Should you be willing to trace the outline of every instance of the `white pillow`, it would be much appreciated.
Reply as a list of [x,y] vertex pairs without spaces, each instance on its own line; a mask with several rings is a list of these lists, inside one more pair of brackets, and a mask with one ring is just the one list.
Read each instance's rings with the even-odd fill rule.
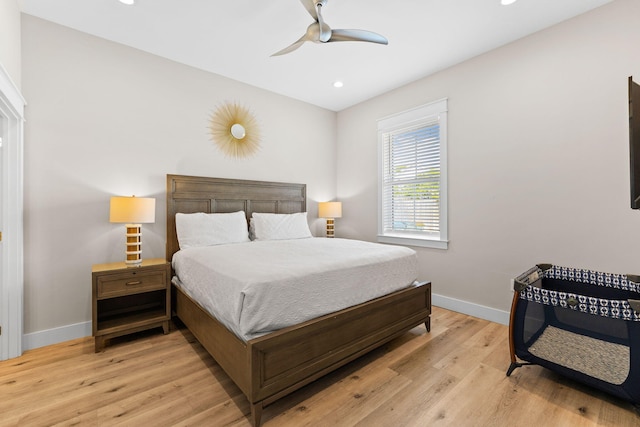
[[301,213],[287,214],[253,213],[252,215],[255,240],[278,240],[308,238],[313,237],[309,229],[307,218],[307,212],[299,212]]
[[175,217],[178,242],[181,249],[192,247],[210,246],[223,244],[249,242],[248,230],[245,213],[242,211],[231,213],[216,213],[208,214],[203,212],[186,214],[182,213],[177,213]]
[[249,237],[251,241],[256,240],[255,231],[255,226],[253,216],[253,214],[249,221]]

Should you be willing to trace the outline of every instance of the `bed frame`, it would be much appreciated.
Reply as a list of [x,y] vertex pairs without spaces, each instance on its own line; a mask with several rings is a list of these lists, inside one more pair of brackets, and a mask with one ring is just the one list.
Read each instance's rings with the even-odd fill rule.
[[[431,283],[421,283],[377,299],[296,325],[244,342],[208,313],[196,302],[174,286],[174,309],[176,314],[246,396],[250,404],[252,426],[259,427],[262,410],[265,406],[361,356],[422,323],[430,330],[431,296]],[[179,249],[175,226],[175,214],[200,212],[217,213],[245,211],[248,219],[253,212],[280,213],[306,212],[306,184],[296,184],[172,175],[167,175],[167,260],[171,261],[173,254]]]

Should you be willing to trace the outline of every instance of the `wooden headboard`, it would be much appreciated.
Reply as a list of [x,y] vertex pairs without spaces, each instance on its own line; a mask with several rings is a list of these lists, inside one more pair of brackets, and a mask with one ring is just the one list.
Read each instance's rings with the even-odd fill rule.
[[248,220],[253,212],[270,213],[294,213],[306,211],[306,184],[299,184],[215,178],[174,175],[167,174],[167,210],[166,214],[167,228],[166,259],[171,262],[173,254],[179,250],[175,224],[175,214],[203,212],[208,213],[225,213],[241,211],[245,212]]

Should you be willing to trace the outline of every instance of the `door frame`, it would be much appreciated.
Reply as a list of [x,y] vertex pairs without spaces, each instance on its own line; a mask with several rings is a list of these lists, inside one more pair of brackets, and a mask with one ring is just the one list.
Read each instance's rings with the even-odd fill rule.
[[23,252],[24,236],[23,209],[23,182],[24,168],[23,164],[24,128],[24,108],[26,103],[20,91],[11,79],[4,67],[0,63],[0,118],[3,122],[2,131],[2,175],[0,193],[2,214],[0,218],[0,231],[2,231],[2,250],[0,280],[0,325],[2,329],[0,336],[0,360],[4,360],[22,355],[24,282],[24,269]]

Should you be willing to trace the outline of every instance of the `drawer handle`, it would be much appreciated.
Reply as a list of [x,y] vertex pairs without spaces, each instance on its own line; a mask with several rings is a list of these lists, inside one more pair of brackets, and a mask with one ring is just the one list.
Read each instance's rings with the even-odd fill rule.
[[126,285],[129,286],[138,285],[142,283],[141,281],[130,281],[132,282],[127,282]]

